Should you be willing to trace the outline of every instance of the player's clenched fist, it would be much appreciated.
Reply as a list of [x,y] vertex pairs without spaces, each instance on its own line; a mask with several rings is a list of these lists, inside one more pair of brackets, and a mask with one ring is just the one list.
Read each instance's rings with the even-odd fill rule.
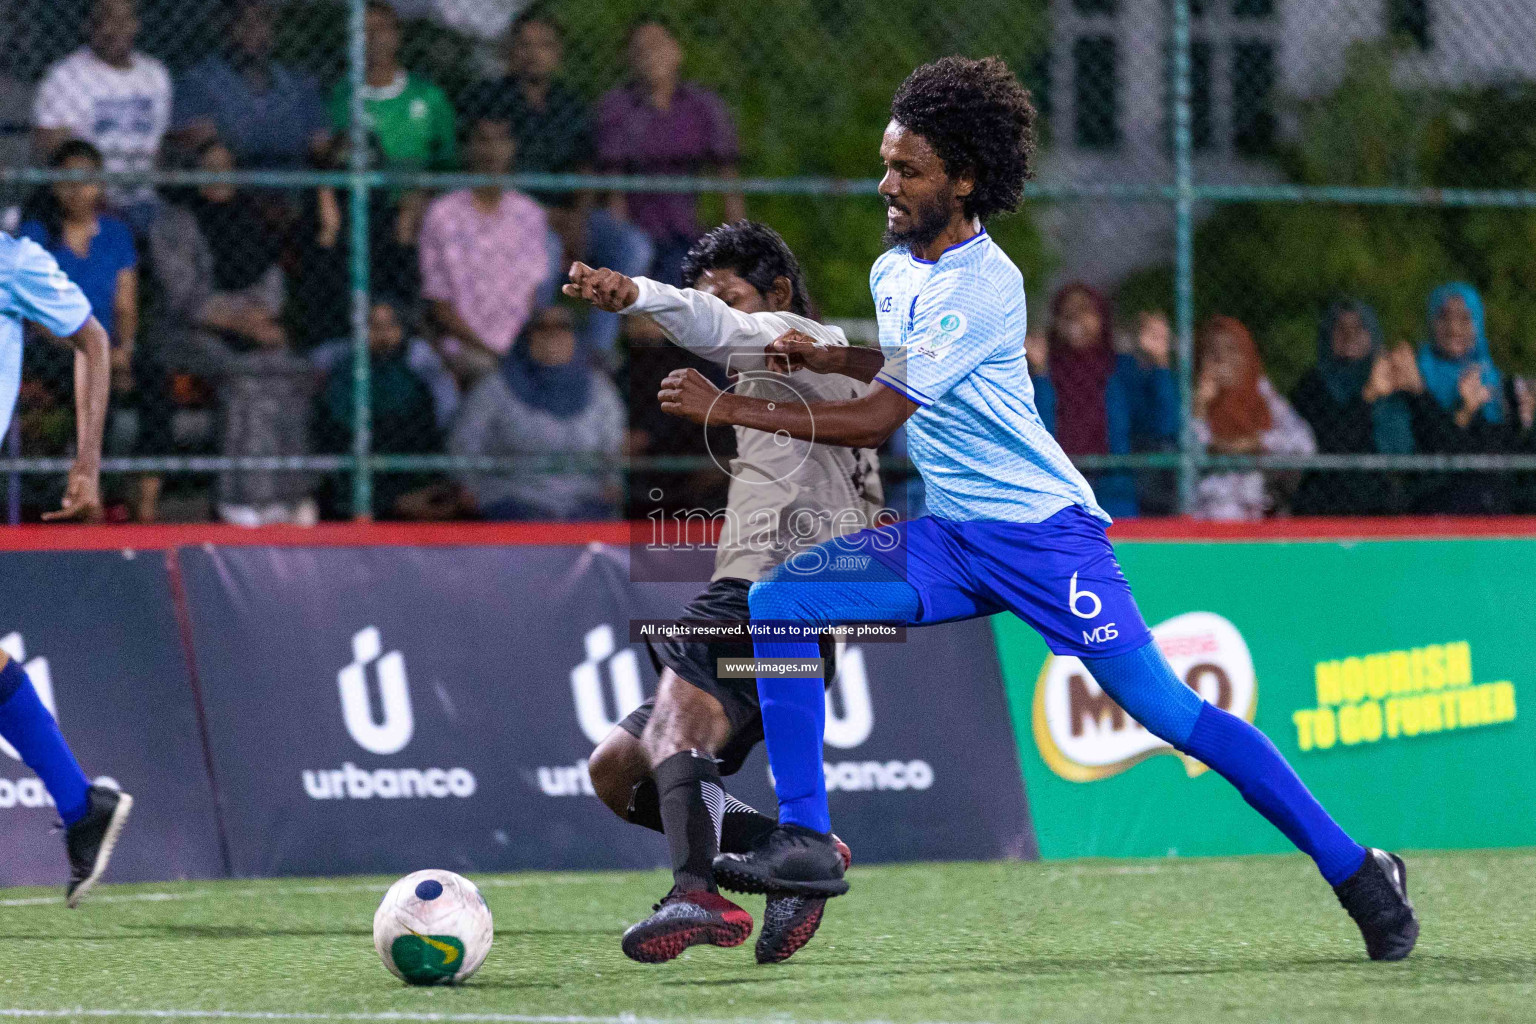
[[720,390],[695,369],[679,369],[672,372],[663,380],[658,395],[662,410],[669,414],[701,424],[705,424],[711,410],[721,394]]
[[816,373],[834,373],[840,370],[841,354],[836,348],[817,344],[814,338],[796,329],[790,329],[770,343],[766,349],[768,368],[784,372],[804,368]]
[[587,301],[604,311],[616,313],[634,304],[639,296],[638,286],[631,278],[610,269],[590,267],[580,262],[572,263],[569,273],[570,282],[562,287],[562,291],[566,296]]

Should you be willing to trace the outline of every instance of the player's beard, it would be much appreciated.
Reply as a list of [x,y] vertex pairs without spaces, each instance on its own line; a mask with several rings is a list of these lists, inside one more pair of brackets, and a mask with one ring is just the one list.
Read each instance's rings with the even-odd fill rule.
[[925,247],[939,236],[949,223],[954,202],[953,191],[947,187],[933,197],[931,202],[911,205],[906,208],[911,226],[902,232],[887,227],[882,242],[888,247],[902,247],[913,250]]

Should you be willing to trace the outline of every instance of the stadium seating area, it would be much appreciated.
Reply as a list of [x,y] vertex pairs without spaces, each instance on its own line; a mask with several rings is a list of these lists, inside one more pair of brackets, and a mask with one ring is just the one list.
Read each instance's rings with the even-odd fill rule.
[[[410,188],[373,190],[368,210],[373,452],[388,455],[704,455],[704,439],[659,415],[650,397],[661,375],[687,360],[639,322],[560,307],[557,288],[571,259],[677,282],[684,252],[710,220],[774,214],[731,193],[702,202],[688,193],[525,192],[488,185],[449,193]],[[345,189],[177,188],[64,181],[17,196],[4,227],[37,240],[86,288],[116,347],[110,453],[144,455],[302,456],[351,451],[353,428],[349,237],[351,210]],[[1453,281],[1422,297],[1417,335],[1387,336],[1370,304],[1346,294],[1316,314],[1316,366],[1270,380],[1263,327],[1201,308],[1188,424],[1182,423],[1168,303],[1159,308],[1122,289],[1122,309],[1090,284],[1057,281],[1045,315],[1034,318],[1029,354],[1041,412],[1071,456],[1177,452],[1182,441],[1219,455],[1536,454],[1536,394],[1529,380],[1495,364],[1478,291]],[[568,27],[536,4],[481,49],[483,75],[437,84],[406,56],[471,42],[381,1],[367,4],[366,91],[371,167],[394,170],[735,176],[739,158],[737,113],[719,93],[688,79],[680,34],[662,20],[639,17],[607,58],[608,82],[576,81],[565,65]],[[81,47],[0,88],[12,121],[4,159],[71,171],[346,169],[351,96],[336,67],[293,59],[292,7],[265,0],[179,5],[220,26],[204,52],[169,66],[137,48],[142,38],[167,39],[167,4],[95,0],[64,26],[65,4],[31,31],[81,37]],[[1536,512],[1536,482],[1517,473],[1211,472],[1198,481],[1192,512],[1209,517]],[[114,485],[112,516],[145,521],[211,518],[249,525],[352,517],[349,480],[316,472],[242,471],[203,477],[140,475]],[[611,519],[637,514],[617,479],[595,474],[590,488],[543,488],[473,473],[382,474],[373,494],[375,518]],[[66,455],[71,434],[69,352],[40,338],[30,346],[12,451],[31,456]],[[1179,498],[1173,469],[1102,471],[1093,480],[1106,507],[1119,517],[1173,514]],[[32,519],[57,495],[58,479],[25,476],[13,513]],[[673,482],[689,507],[723,503],[723,483],[704,474]],[[529,365],[569,371],[530,376]],[[707,447],[729,451],[728,432]]]

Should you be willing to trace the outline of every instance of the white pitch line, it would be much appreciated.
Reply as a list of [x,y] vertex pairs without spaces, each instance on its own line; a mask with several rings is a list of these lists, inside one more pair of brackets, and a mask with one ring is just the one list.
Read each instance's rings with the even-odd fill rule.
[[[260,898],[266,896],[354,894],[367,892],[384,893],[389,887],[387,883],[369,884],[253,887],[239,889],[210,886],[198,888],[203,883],[190,883],[185,891],[159,891],[115,894],[98,890],[89,899],[90,904],[173,902],[219,896]],[[576,884],[613,884],[628,880],[619,876],[597,873],[588,875],[571,873],[533,877],[487,878],[476,883],[480,889],[517,888],[534,886]],[[38,906],[63,903],[65,898],[56,896],[0,898],[0,907]]]
[[[826,1021],[800,1022],[785,1015],[753,1018],[663,1018],[624,1014],[615,1016],[506,1014],[496,1013],[451,1013],[384,1011],[372,1013],[342,1013],[174,1009],[44,1009],[0,1008],[0,1018],[19,1019],[134,1019],[266,1021],[375,1022],[438,1022],[442,1024],[838,1024]],[[860,1024],[887,1024],[880,1021],[865,1021]]]

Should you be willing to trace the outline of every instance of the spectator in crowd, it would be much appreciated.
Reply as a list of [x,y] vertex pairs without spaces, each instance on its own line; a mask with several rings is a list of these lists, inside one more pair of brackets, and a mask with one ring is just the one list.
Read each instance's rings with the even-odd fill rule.
[[[1525,381],[1505,377],[1493,363],[1486,334],[1483,302],[1472,285],[1456,281],[1436,288],[1428,298],[1429,339],[1419,347],[1416,360],[1403,360],[1401,373],[1406,389],[1418,395],[1413,404],[1413,429],[1419,451],[1432,454],[1492,454],[1531,451],[1536,398]],[[1502,514],[1511,510],[1511,480],[1506,473],[1448,472],[1424,475],[1418,510],[1438,514]]]
[[[546,216],[537,203],[519,191],[492,185],[452,192],[432,202],[423,221],[420,243],[421,290],[428,301],[444,359],[467,389],[480,377],[494,370],[499,360],[508,352],[536,305],[551,300],[557,271],[551,264]],[[467,151],[471,170],[485,174],[509,174],[515,152],[509,121],[481,115],[469,128]]]
[[[1319,451],[1325,454],[1412,454],[1415,450],[1409,394],[1399,371],[1404,356],[1413,360],[1407,348],[1396,354],[1385,351],[1378,319],[1372,306],[1356,300],[1339,300],[1328,307],[1318,328],[1318,364],[1299,381],[1290,398],[1295,409],[1311,426]],[[1304,475],[1292,501],[1293,512],[1302,515],[1350,515],[1403,513],[1410,507],[1406,476],[1396,473],[1309,471]]]
[[[1111,308],[1101,292],[1079,282],[1062,288],[1053,299],[1043,367],[1037,354],[1035,380],[1037,409],[1067,455],[1106,455],[1163,449],[1177,443],[1179,412],[1176,382],[1170,370],[1170,336],[1165,319],[1144,317],[1138,329],[1136,352],[1118,355],[1113,344]],[[1089,475],[1098,501],[1114,517],[1131,517],[1139,514],[1136,473],[1119,471]]]
[[[516,145],[517,167],[524,172],[559,174],[591,172],[595,163],[590,115],[582,97],[560,80],[564,41],[560,26],[546,14],[532,13],[517,21],[508,36],[505,76],[476,84],[459,102],[465,124],[481,116],[509,120]],[[561,248],[553,263],[562,269],[577,260],[633,276],[646,274],[655,254],[649,236],[635,225],[618,220],[606,206],[598,206],[590,189],[576,192],[533,192],[534,196],[544,207]],[[580,335],[584,349],[607,358],[616,344],[620,329],[620,315],[593,309]]]
[[[409,307],[405,300],[392,296],[380,296],[371,303],[368,322],[372,451],[378,454],[419,454],[441,452],[443,432],[431,381],[412,366],[412,343],[422,344],[409,336]],[[430,474],[390,473],[374,476],[372,514],[379,519],[443,519],[455,517],[465,505],[458,488]],[[322,357],[326,376],[315,407],[315,440],[319,451],[341,454],[352,452],[355,411],[350,342],[342,342],[342,348],[327,346],[311,355]],[[321,491],[322,505],[328,517],[352,517],[351,474],[329,477]]]
[[[579,353],[570,310],[561,304],[541,308],[501,364],[500,372],[487,375],[467,394],[449,441],[449,451],[455,455],[500,456],[618,455],[625,442],[625,412],[618,390],[604,374],[588,365]],[[615,519],[621,493],[614,475],[589,471],[552,473],[527,471],[504,474],[466,473],[462,479],[484,517],[499,520],[552,519]]]
[[[668,26],[653,18],[642,18],[629,31],[626,50],[631,82],[604,95],[598,104],[596,133],[599,165],[604,171],[637,175],[684,175],[713,174],[735,177],[738,148],[734,125],[722,98],[705,88],[678,79],[684,53]],[[652,277],[680,285],[680,267],[687,250],[700,233],[697,195],[681,193],[615,193],[611,204],[614,215],[645,230],[657,248]],[[730,222],[745,218],[745,204],[739,192],[725,196],[725,219]]]
[[[103,155],[107,171],[147,171],[155,168],[170,116],[173,88],[163,63],[133,49],[140,23],[132,0],[95,0],[91,9],[87,44],[51,66],[40,83],[33,106],[34,146],[38,158],[45,159],[65,140],[72,137],[92,142]],[[152,186],[113,186],[107,191],[110,201],[124,210],[135,227],[142,230],[154,216],[158,202]]]
[[[440,435],[446,435],[454,420],[461,400],[457,382],[442,360],[435,347],[420,335],[412,303],[403,296],[387,293],[374,301],[370,311],[370,325],[374,325],[385,315],[391,320],[378,327],[386,340],[394,329],[400,330],[404,340],[398,345],[380,342],[383,353],[402,359],[409,370],[425,384],[431,396],[435,421]],[[330,341],[307,350],[307,358],[322,378],[326,378],[345,367],[350,369],[354,348],[352,337],[338,335]],[[370,339],[374,337],[374,326],[370,326]]]
[[[350,202],[347,193],[324,185],[307,195],[288,242],[284,265],[291,271],[287,323],[296,347],[302,352],[351,333],[350,274]],[[417,240],[422,207],[401,203],[387,190],[374,189],[368,195],[371,284],[379,293],[414,297],[419,291]],[[344,134],[333,139],[323,157],[323,166],[339,170],[347,165],[349,141]]]
[[[111,343],[113,401],[107,436],[109,448],[115,455],[124,449],[125,426],[131,424],[125,405],[135,390],[133,368],[138,326],[138,255],[132,231],[126,222],[103,211],[103,187],[97,182],[60,182],[38,188],[25,208],[19,233],[37,242],[54,256],[62,271],[83,290]],[[28,376],[51,388],[70,389],[73,373],[74,351],[61,345],[32,345],[26,350]],[[74,171],[101,171],[104,158],[91,143],[73,138],[56,147],[49,159],[49,168]],[[140,478],[133,512],[141,522],[154,518],[158,478]]]
[[[382,0],[368,0],[365,15],[365,61],[363,99],[368,126],[377,143],[385,166],[413,170],[452,170],[457,168],[457,151],[453,109],[441,87],[406,71],[398,61],[402,35],[399,18],[393,7]],[[351,94],[349,83],[344,79],[336,84],[331,97],[331,121],[336,130],[344,133],[350,124]]]
[[273,59],[275,10],[273,0],[234,0],[227,53],[209,53],[177,81],[172,124],[174,137],[186,148],[195,150],[215,138],[223,139],[242,166],[266,168],[299,168],[323,152],[330,124],[316,80]]
[[[160,300],[157,330],[163,334],[161,358],[168,369],[217,379],[221,453],[228,456],[282,456],[307,454],[312,370],[292,349],[281,321],[285,282],[278,260],[279,247],[253,203],[230,185],[204,185],[164,209],[149,231],[149,250]],[[221,474],[216,501],[223,520],[248,526],[279,522],[312,522],[318,517],[308,474],[270,471],[242,471]],[[221,142],[211,142],[199,152],[197,167],[211,171],[234,170],[233,155]]]
[[[1312,455],[1317,449],[1310,428],[1270,383],[1248,329],[1233,317],[1215,316],[1205,325],[1197,341],[1194,429],[1197,440],[1212,455]],[[1283,505],[1269,489],[1263,472],[1253,470],[1212,472],[1198,482],[1193,513],[1200,518],[1230,520],[1255,520]]]

